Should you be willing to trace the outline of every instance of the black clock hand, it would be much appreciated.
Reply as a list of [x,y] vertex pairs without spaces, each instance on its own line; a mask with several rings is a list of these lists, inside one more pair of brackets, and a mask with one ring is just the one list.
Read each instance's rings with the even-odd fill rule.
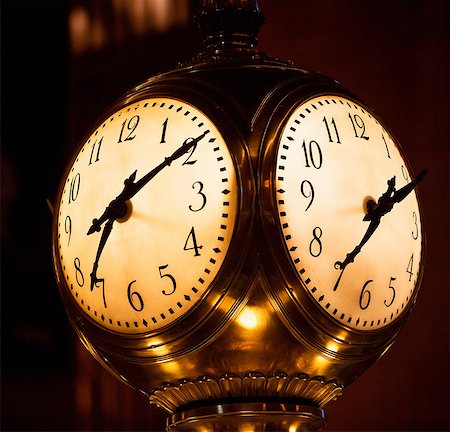
[[[165,167],[170,165],[174,161],[186,153],[200,141],[207,133],[204,133],[197,138],[185,140],[182,146],[175,151],[171,156],[165,158],[165,160],[135,183],[136,171],[129,176],[124,182],[124,187],[121,193],[113,200],[112,200],[99,219],[94,219],[92,224],[88,231],[88,235],[101,230],[101,225],[106,221],[102,234],[97,251],[91,274],[91,281],[90,288],[92,292],[94,288],[98,283],[104,283],[104,279],[97,277],[98,264],[102,253],[113,227],[115,220],[123,215],[127,200],[131,199],[139,191],[154,177]],[[106,301],[103,285],[103,301],[106,308]]]
[[111,232],[113,227],[114,219],[110,219],[105,225],[101,237],[97,251],[95,260],[93,265],[93,269],[90,275],[91,277],[91,283],[90,287],[91,291],[94,289],[94,285],[101,280],[97,278],[98,263],[103,250],[109,236]]
[[395,203],[401,202],[426,176],[427,170],[425,169],[412,181],[397,191],[395,189],[395,176],[388,180],[388,187],[386,192],[382,194],[377,203],[370,207],[366,215],[364,216],[363,221],[371,221],[360,243],[348,254],[343,262],[336,261],[334,265],[336,269],[340,269],[341,271],[332,291],[336,291],[344,271],[348,264],[352,263],[361,250],[364,245],[374,233],[380,224],[382,217],[391,211]]
[[[97,272],[99,260],[105,245],[110,234],[112,230],[115,219],[111,218],[105,225],[101,237],[97,251],[95,260],[94,262],[92,271],[90,275],[91,281],[90,288],[91,292],[96,287],[98,283],[104,284],[104,278],[97,278]],[[104,285],[103,286],[103,299],[105,308],[107,307],[104,289]]]
[[89,235],[95,232],[99,232],[103,223],[112,219],[114,220],[121,217],[126,210],[125,203],[133,197],[138,192],[165,167],[170,165],[172,162],[188,152],[192,147],[196,146],[199,141],[207,134],[205,132],[196,138],[190,138],[184,141],[183,145],[176,150],[173,154],[167,157],[157,166],[135,183],[136,171],[129,176],[124,182],[124,187],[122,191],[106,208],[103,214],[97,219],[93,219],[92,224],[87,233]]
[[[367,221],[375,219],[379,219],[386,214],[391,211],[395,203],[399,203],[408,196],[411,191],[426,177],[427,173],[427,169],[422,170],[418,176],[409,183],[397,191],[394,188],[392,196],[386,193],[381,196],[377,204],[370,208],[369,209],[363,220]],[[395,176],[392,180],[395,182]]]

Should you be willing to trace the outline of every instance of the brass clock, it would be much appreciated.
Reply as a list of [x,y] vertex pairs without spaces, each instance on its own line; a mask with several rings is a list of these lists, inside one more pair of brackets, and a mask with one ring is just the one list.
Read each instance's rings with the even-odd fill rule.
[[204,1],[198,20],[205,33],[204,51],[179,69],[154,77],[134,88],[98,122],[79,147],[64,174],[56,200],[53,230],[53,257],[60,290],[67,312],[83,343],[111,373],[148,395],[149,399],[172,414],[169,430],[241,430],[258,426],[270,430],[314,430],[325,426],[324,405],[335,398],[391,346],[415,303],[422,278],[425,245],[423,222],[417,189],[427,171],[415,176],[394,136],[374,112],[337,82],[321,74],[307,72],[254,50],[255,36],[263,20],[254,1]]
[[187,314],[199,301],[214,283],[226,260],[235,229],[239,206],[238,174],[235,160],[218,128],[206,114],[190,103],[171,97],[147,97],[114,110],[102,120],[82,144],[69,165],[63,178],[57,202],[54,257],[59,278],[84,315],[92,322],[112,332],[131,334],[154,332],[169,325]]

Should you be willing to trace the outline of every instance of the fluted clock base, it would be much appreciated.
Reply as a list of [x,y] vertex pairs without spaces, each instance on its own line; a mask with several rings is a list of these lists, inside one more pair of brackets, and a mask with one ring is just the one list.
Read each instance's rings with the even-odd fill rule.
[[203,407],[193,408],[178,412],[167,419],[167,431],[172,432],[190,431],[207,432],[229,431],[249,432],[256,431],[299,432],[318,431],[323,429],[326,424],[326,414],[321,408],[303,405],[274,402],[241,402],[239,403],[226,403]]

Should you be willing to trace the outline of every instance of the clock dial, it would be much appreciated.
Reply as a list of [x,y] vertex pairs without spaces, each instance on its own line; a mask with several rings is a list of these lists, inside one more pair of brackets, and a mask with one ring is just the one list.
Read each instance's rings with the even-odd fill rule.
[[298,277],[309,294],[326,313],[345,326],[357,330],[374,330],[382,328],[396,320],[414,298],[420,272],[422,255],[422,230],[420,213],[414,188],[423,177],[414,180],[393,138],[367,109],[352,101],[339,96],[319,96],[300,104],[288,119],[280,137],[274,174],[274,185],[279,224],[286,250]]
[[102,326],[121,333],[138,333],[156,330],[173,322],[191,309],[202,297],[214,281],[225,259],[234,229],[238,203],[237,177],[232,158],[225,142],[217,128],[205,114],[186,102],[167,98],[150,98],[127,106],[109,116],[92,134],[81,147],[67,173],[61,192],[57,224],[58,258],[66,287],[85,314]]

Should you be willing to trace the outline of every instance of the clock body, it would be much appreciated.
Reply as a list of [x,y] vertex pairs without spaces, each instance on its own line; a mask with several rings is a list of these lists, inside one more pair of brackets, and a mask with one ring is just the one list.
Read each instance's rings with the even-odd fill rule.
[[[395,177],[395,190],[399,190],[415,178],[394,136],[365,104],[330,77],[301,70],[251,50],[245,52],[226,50],[218,56],[201,56],[180,69],[154,77],[134,88],[97,122],[78,148],[63,177],[57,197],[53,226],[53,256],[61,295],[72,324],[86,347],[115,376],[149,395],[151,400],[171,412],[202,398],[228,400],[255,392],[263,399],[310,399],[315,406],[323,406],[368,368],[393,343],[416,299],[422,275],[424,238],[420,206],[414,189],[381,218],[378,226],[343,270],[338,266],[360,244],[371,222],[363,221],[369,207],[387,191],[388,181]],[[110,213],[118,200],[122,205],[122,213]],[[134,193],[127,193],[126,179]]]

